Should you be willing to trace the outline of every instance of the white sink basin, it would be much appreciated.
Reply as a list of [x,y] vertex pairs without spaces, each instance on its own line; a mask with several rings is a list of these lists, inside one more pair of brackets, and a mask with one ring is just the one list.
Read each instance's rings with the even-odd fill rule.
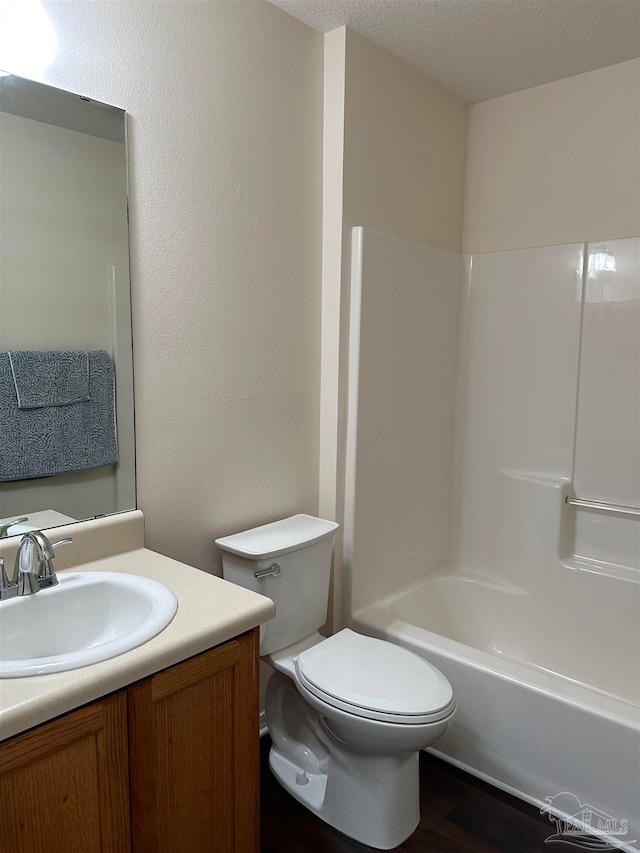
[[17,597],[0,602],[0,678],[32,676],[74,669],[108,659],[142,645],[163,630],[173,618],[177,609],[177,600],[172,592],[160,583],[140,576],[120,573],[79,571],[59,573],[59,585],[29,596]]

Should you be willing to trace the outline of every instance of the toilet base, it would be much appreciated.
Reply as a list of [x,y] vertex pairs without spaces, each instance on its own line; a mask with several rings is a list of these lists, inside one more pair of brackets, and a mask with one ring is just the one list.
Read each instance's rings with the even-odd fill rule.
[[321,811],[325,799],[327,778],[327,773],[313,774],[307,773],[272,747],[269,754],[269,765],[272,772],[281,785],[306,807],[317,814]]
[[375,756],[333,743],[331,753],[331,760],[326,772],[309,773],[272,746],[268,762],[274,776],[291,795],[324,821],[353,839],[377,849],[388,850],[398,846],[414,832],[420,820],[419,799],[419,754]]

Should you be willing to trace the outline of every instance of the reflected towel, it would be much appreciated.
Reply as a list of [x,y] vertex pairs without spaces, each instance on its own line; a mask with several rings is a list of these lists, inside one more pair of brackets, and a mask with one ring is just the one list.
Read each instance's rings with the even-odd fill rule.
[[17,351],[8,353],[16,392],[18,408],[27,409],[66,405],[73,403],[87,401],[89,397],[89,360],[87,352],[77,351]]
[[8,353],[0,353],[0,481],[21,480],[69,473],[116,463],[118,458],[115,413],[115,386],[113,361],[105,351],[88,352],[89,376],[88,400],[67,404],[28,409],[19,409],[11,364]]

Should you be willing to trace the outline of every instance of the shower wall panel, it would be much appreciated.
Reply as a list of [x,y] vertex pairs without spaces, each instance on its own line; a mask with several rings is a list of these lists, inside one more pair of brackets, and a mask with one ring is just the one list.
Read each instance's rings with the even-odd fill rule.
[[[589,244],[585,293],[576,436],[574,487],[578,497],[632,506],[640,506],[640,239],[633,238]],[[577,510],[574,551],[579,555],[635,569],[639,566],[640,537],[638,520],[586,510]]]
[[453,563],[490,574],[494,566],[497,542],[502,535],[497,512],[502,470],[569,481],[572,475],[576,396],[580,342],[581,300],[584,244],[577,244],[473,255],[471,265],[467,329],[464,414],[459,432],[461,473],[456,504]]

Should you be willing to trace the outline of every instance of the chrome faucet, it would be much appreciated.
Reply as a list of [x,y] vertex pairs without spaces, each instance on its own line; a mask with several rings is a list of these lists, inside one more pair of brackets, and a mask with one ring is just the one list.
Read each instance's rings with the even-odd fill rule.
[[0,538],[4,538],[10,535],[9,531],[12,526],[29,521],[28,517],[21,517],[12,520],[0,526]]
[[66,538],[52,544],[42,531],[30,531],[24,535],[20,542],[15,561],[12,581],[9,583],[4,567],[4,560],[0,557],[0,600],[14,597],[34,594],[45,588],[55,586],[58,582],[53,563],[56,547],[73,542],[72,538]]

